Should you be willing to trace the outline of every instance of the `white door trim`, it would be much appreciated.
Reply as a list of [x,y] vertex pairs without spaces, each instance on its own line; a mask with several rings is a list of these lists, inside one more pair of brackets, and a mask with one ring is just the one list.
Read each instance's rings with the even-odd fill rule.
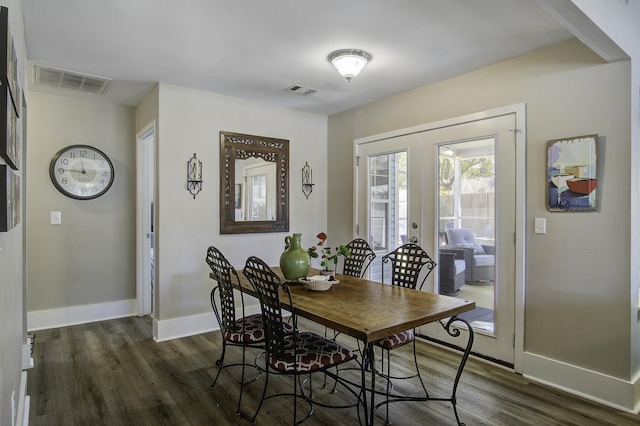
[[147,141],[150,135],[156,135],[156,124],[155,120],[136,134],[136,176],[137,180],[136,197],[136,315],[141,316],[152,314],[151,285],[151,260],[149,246],[149,231],[152,221],[149,207],[152,201],[153,195],[149,188],[152,183],[153,176],[153,146],[150,147]]
[[526,243],[526,137],[526,103],[521,103],[511,106],[516,115],[515,139],[516,143],[516,214],[515,220],[516,224],[515,246],[516,250],[515,277],[515,313],[514,358],[514,370],[519,373],[523,373],[524,335],[524,323],[526,272],[526,255],[525,251]]

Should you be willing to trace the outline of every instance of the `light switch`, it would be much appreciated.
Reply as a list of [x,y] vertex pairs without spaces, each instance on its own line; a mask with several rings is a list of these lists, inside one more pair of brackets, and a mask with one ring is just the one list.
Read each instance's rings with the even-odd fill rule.
[[534,232],[537,234],[546,234],[546,218],[535,218],[535,228]]
[[50,219],[50,223],[53,225],[60,225],[61,223],[61,212],[59,211],[51,211]]

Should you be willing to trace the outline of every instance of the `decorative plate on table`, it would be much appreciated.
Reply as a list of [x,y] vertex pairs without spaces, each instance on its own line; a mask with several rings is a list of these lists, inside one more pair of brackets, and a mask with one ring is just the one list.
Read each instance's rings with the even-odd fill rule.
[[329,280],[328,277],[323,279],[313,279],[316,277],[304,277],[306,278],[301,278],[297,281],[306,285],[307,289],[314,291],[325,291],[330,289],[332,285],[338,284],[340,282],[337,280]]

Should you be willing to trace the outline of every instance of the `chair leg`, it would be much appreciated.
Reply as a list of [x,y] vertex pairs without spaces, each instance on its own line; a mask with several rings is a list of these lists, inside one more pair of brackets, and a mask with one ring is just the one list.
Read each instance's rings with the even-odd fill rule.
[[[323,385],[323,389],[327,389],[328,387],[327,375],[325,371],[324,376]],[[332,340],[336,341],[336,339],[339,334],[340,333],[334,330],[333,331],[333,336]],[[328,334],[329,328],[325,326],[324,334],[324,338],[328,338]],[[332,393],[336,393],[337,381],[337,379],[332,390]]]
[[[386,414],[385,425],[388,426],[392,424],[389,420],[389,397],[391,386],[392,388],[391,381],[391,374],[390,351],[388,350],[386,351],[387,355],[387,376],[386,399]],[[384,365],[383,367],[383,373],[384,371]],[[384,359],[384,357],[381,358]]]
[[246,351],[246,347],[244,345],[242,348],[242,367],[240,385],[240,393],[237,407],[236,411],[236,415],[240,415],[241,413],[240,409],[244,386],[245,369],[246,363],[245,355]]
[[419,378],[421,385],[425,393],[425,397],[429,397],[428,391],[427,390],[420,373],[417,359],[416,348],[416,343],[414,338],[413,345],[413,349],[414,361],[418,378]]
[[224,339],[223,340],[223,346],[221,355],[219,359],[215,362],[216,366],[218,366],[218,372],[210,389],[214,389],[217,381],[223,368],[224,368],[224,360],[226,348],[226,343]]
[[336,394],[337,392],[338,377],[339,371],[338,366],[336,366],[336,380],[334,381],[334,385],[331,391],[332,394]]
[[[300,377],[294,374],[293,376],[294,386],[294,401],[293,420],[293,424],[294,426],[298,423],[296,423],[297,415],[297,387],[299,378]],[[311,388],[311,384],[310,382],[310,386]]]
[[325,389],[328,387],[327,375],[325,371],[324,376],[322,388]]
[[261,399],[257,409],[251,421],[251,422],[254,426],[256,423],[256,419],[259,412],[265,399],[267,388],[269,376],[268,356],[265,356],[265,369],[266,371],[265,382]]
[[[387,380],[386,397],[386,414],[385,425],[388,426],[392,424],[389,419],[389,399],[392,388],[393,390],[393,385],[391,381],[391,371],[390,352],[392,351],[386,350],[386,362],[387,366],[386,375]],[[425,397],[429,399],[429,395],[423,380],[420,373],[419,366],[417,359],[416,347],[416,343],[415,338],[412,343],[413,345],[413,354],[414,362],[416,370],[416,374],[418,378],[425,393]],[[382,362],[381,369],[382,375],[384,378],[384,366],[385,358],[383,349],[381,358]],[[406,377],[396,377],[396,379],[406,379],[411,378],[416,376],[410,376]]]

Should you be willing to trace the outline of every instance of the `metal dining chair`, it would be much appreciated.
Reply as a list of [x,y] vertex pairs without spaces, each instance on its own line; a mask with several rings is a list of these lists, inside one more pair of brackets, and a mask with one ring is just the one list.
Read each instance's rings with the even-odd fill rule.
[[[365,273],[372,262],[376,257],[375,253],[371,248],[367,241],[361,238],[356,238],[347,244],[346,246],[349,251],[350,255],[348,256],[340,254],[344,259],[343,262],[342,274],[360,278],[364,277]],[[333,329],[333,339],[335,340],[341,333]],[[330,329],[325,326],[325,337],[327,337]],[[327,387],[326,375],[322,387]],[[360,348],[360,344],[358,341],[358,351],[362,353],[362,348]]]
[[[342,274],[360,278],[364,276],[368,268],[376,256],[376,255],[367,242],[361,238],[356,238],[347,244],[346,247],[349,252],[349,257],[341,253],[338,255],[344,258],[343,263]],[[333,339],[337,338],[340,333],[334,330],[333,333]],[[328,334],[328,328],[325,328],[325,338]],[[326,380],[324,385],[326,388]]]
[[[222,371],[225,367],[241,366],[242,370],[240,382],[240,393],[236,413],[240,416],[240,409],[244,386],[260,378],[260,373],[253,379],[244,384],[245,366],[256,367],[255,362],[251,364],[246,363],[246,348],[250,347],[264,349],[265,345],[265,333],[261,314],[245,315],[244,295],[240,292],[240,298],[242,317],[236,318],[236,304],[234,296],[233,281],[239,284],[239,276],[233,267],[216,247],[212,246],[207,249],[206,261],[212,271],[212,278],[216,280],[217,284],[212,290],[210,295],[212,308],[219,324],[222,337],[222,352],[219,359],[215,363],[219,368],[211,388],[214,389]],[[224,365],[225,354],[228,345],[233,346],[238,346],[242,348],[242,362]]]
[[367,242],[361,238],[357,238],[348,243],[346,246],[351,256],[340,255],[344,257],[342,274],[362,278],[366,272],[369,266],[376,256],[376,255]]
[[[266,378],[260,403],[252,419],[254,424],[264,400],[279,396],[294,396],[293,423],[297,424],[309,418],[313,412],[313,404],[328,407],[330,406],[314,400],[312,405],[311,397],[304,394],[299,378],[317,372],[323,372],[328,369],[356,359],[355,353],[349,349],[316,333],[298,331],[297,326],[297,316],[292,312],[292,329],[287,328],[288,323],[284,321],[281,299],[281,295],[287,298],[288,306],[293,306],[289,286],[260,259],[256,257],[248,257],[243,272],[255,290],[259,299],[266,333],[266,353],[265,362]],[[266,396],[270,371],[293,376],[293,393],[279,392]],[[297,423],[297,399],[299,395],[309,404],[310,409],[306,416]],[[358,393],[345,386],[357,399],[357,403],[351,405],[333,406],[333,408],[348,408],[363,403],[361,399],[362,392]]]
[[[416,353],[415,338],[415,330],[413,329],[388,336],[375,342],[375,345],[381,348],[383,352],[381,359],[382,361],[381,376],[387,378],[386,399],[386,421],[389,425],[389,400],[392,387],[391,379],[410,379],[418,376],[426,397],[428,393],[420,374]],[[436,266],[436,262],[419,246],[413,243],[407,243],[397,248],[393,251],[382,257],[382,275],[384,281],[384,275],[385,264],[391,264],[391,284],[403,287],[420,290],[427,278]],[[416,371],[415,375],[397,377],[391,375],[390,351],[413,342],[413,354]],[[387,373],[384,372],[385,359],[383,354],[386,350]]]

